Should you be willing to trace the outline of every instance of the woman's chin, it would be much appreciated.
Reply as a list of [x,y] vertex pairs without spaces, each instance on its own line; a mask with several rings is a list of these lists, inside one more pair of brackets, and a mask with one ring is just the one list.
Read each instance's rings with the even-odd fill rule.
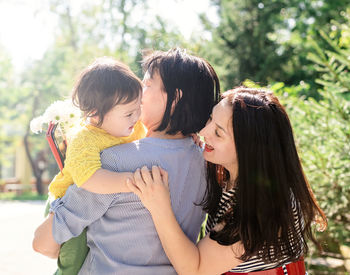
[[202,154],[204,159],[207,161],[215,164],[215,161],[214,163],[210,154],[211,153],[204,150]]

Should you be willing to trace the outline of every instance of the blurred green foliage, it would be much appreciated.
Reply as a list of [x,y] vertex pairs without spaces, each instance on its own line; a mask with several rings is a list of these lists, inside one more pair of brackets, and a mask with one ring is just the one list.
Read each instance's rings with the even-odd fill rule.
[[[320,86],[318,90],[321,99],[303,96],[310,90],[310,86],[306,84],[294,86],[287,86],[282,82],[270,84],[269,88],[277,94],[286,108],[293,126],[295,136],[305,172],[318,201],[328,220],[328,227],[325,232],[317,234],[326,252],[341,254],[341,245],[350,246],[350,96],[350,76],[349,72],[350,66],[349,58],[350,54],[349,26],[350,20],[350,10],[345,14],[345,23],[332,22],[337,28],[328,36],[323,29],[319,31],[319,36],[323,41],[312,41],[312,48],[308,55],[309,60],[313,62],[316,70],[320,73],[316,81]],[[252,81],[248,80],[244,82],[248,86],[260,86]],[[319,254],[311,244],[313,254]],[[343,255],[345,259],[350,255]],[[321,47],[326,44],[326,48]]]
[[217,7],[219,16],[219,25],[213,25],[205,14],[201,15],[202,22],[211,33],[213,38],[203,47],[201,54],[209,59],[217,67],[224,90],[240,84],[246,79],[250,79],[262,85],[273,82],[283,82],[289,85],[298,85],[301,81],[310,84],[309,95],[317,96],[316,90],[319,86],[315,83],[318,73],[313,64],[306,56],[312,47],[310,39],[318,39],[317,29],[323,28],[327,31],[331,30],[332,26],[331,20],[344,21],[342,14],[349,5],[349,0],[322,1],[316,0],[248,0],[244,1],[234,0],[211,0],[212,4]]
[[25,200],[29,201],[34,200],[38,200],[45,201],[48,199],[48,195],[39,195],[35,192],[26,192],[22,194],[16,194],[16,192],[8,192],[4,193],[0,193],[0,200],[21,200],[21,201]]
[[[349,59],[350,53],[350,43],[344,44],[344,40],[350,21],[346,24],[338,25],[339,38],[332,40],[321,30],[320,35],[328,44],[328,49],[321,48],[318,43],[314,43],[313,52],[309,53],[308,58],[315,63],[316,68],[321,76],[315,81],[322,86],[318,91],[321,96],[319,101],[310,97],[306,99],[288,95],[283,98],[293,122],[301,155],[306,172],[322,208],[328,217],[329,223],[327,233],[336,245],[336,252],[339,252],[339,245],[344,244],[350,245],[350,136],[350,77],[349,73],[350,65]],[[283,91],[282,87],[279,92]]]

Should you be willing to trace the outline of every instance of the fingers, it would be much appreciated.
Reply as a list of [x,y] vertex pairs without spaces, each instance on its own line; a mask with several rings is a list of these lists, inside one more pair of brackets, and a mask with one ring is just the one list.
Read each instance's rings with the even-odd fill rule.
[[168,175],[167,171],[163,169],[160,167],[159,166],[159,171],[163,181],[166,185],[167,186],[169,186],[168,179]]
[[166,171],[160,167],[156,166],[152,166],[152,174],[145,165],[141,169],[137,169],[134,174],[134,176],[135,184],[140,191],[143,192],[147,186],[156,183],[162,183],[168,186],[168,175],[167,171]]
[[148,166],[143,166],[141,169],[141,174],[143,179],[146,184],[150,184],[153,183],[153,179],[151,174],[147,167]]
[[191,134],[191,136],[194,142],[197,146],[201,147],[203,146],[203,142],[201,140],[200,136],[198,134],[194,133],[195,134]]
[[198,146],[202,148],[203,148],[204,143],[200,140],[199,141]]
[[154,182],[158,183],[162,183],[162,179],[160,169],[160,167],[156,166],[152,166],[152,174],[154,181]]
[[194,133],[195,134],[191,134],[192,140],[193,138],[194,143],[198,145],[199,140],[200,140],[198,135]]
[[128,178],[126,182],[127,187],[129,188],[131,192],[132,192],[136,195],[141,199],[142,193],[135,184],[133,184],[131,180]]
[[134,180],[135,184],[134,184],[141,192],[146,188],[145,183],[141,175],[141,172],[139,168],[134,172]]
[[168,185],[168,175],[167,171],[158,166],[152,166],[152,173],[154,181],[154,182],[158,183],[162,183],[166,185]]

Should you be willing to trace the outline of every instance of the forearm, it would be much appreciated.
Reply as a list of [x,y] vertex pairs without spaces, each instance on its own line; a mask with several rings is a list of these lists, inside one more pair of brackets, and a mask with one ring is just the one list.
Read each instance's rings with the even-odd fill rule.
[[176,219],[172,210],[170,209],[160,209],[159,212],[152,215],[153,220],[164,250],[168,257],[178,274],[182,275],[189,274],[191,275],[200,274],[200,254],[199,250],[196,245],[191,242],[183,232]]
[[115,172],[100,168],[84,183],[80,187],[92,193],[102,194],[106,194],[126,192],[130,192],[129,188],[126,185],[126,181],[128,178],[132,180],[133,178],[133,173],[129,172]]
[[60,245],[54,240],[52,232],[53,214],[54,213],[50,213],[46,219],[44,221],[36,230],[34,234],[34,238],[32,244],[33,248],[35,251],[51,258],[57,258],[59,253]]
[[140,199],[144,205],[150,212],[158,234],[159,238],[168,257],[178,274],[183,275],[204,275],[221,274],[231,269],[240,263],[239,257],[243,254],[242,250],[243,246],[238,242],[232,245],[224,246],[211,239],[207,236],[200,241],[197,246],[190,241],[181,229],[171,208],[171,204],[168,181],[168,173],[159,167],[152,166],[152,177],[146,166],[136,170],[134,174],[134,184],[129,183],[128,186]]

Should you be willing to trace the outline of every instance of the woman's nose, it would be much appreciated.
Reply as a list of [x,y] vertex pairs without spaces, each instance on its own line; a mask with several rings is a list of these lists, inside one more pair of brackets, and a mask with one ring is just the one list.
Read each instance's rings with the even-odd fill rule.
[[199,135],[205,137],[207,132],[207,129],[209,125],[208,123],[201,131],[200,129]]

